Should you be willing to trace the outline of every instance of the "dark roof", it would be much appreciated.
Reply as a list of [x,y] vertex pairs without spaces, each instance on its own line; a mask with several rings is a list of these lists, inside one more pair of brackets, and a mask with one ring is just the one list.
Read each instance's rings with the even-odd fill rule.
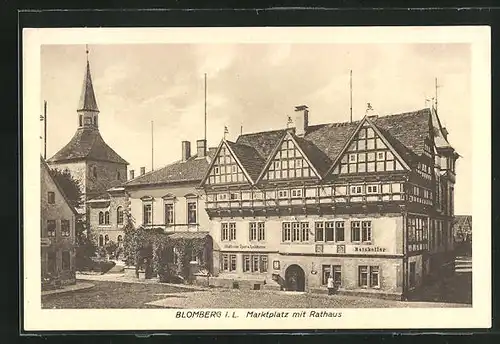
[[44,159],[40,155],[41,168],[46,170],[49,176],[49,177],[53,182],[65,201],[68,206],[72,211],[74,214],[78,215],[76,208],[72,206],[62,187],[59,184],[55,178],[53,178],[51,173],[50,172],[50,168]]
[[236,141],[237,144],[241,144],[246,145],[252,147],[257,151],[259,155],[265,159],[267,159],[283,136],[286,135],[286,129],[281,130],[267,131],[263,132],[255,133],[240,135]]
[[99,112],[95,95],[93,87],[90,69],[89,61],[87,61],[86,70],[83,83],[82,91],[77,111],[90,111]]
[[86,159],[89,160],[105,161],[128,165],[128,162],[119,156],[112,148],[107,145],[97,129],[95,128],[79,128],[69,143],[60,150],[51,158],[47,162],[52,163],[62,161]]
[[200,157],[194,156],[185,161],[178,161],[159,169],[147,173],[137,177],[123,184],[123,186],[135,186],[139,185],[162,184],[185,182],[200,182],[204,177],[210,164],[210,162],[215,153],[214,149],[210,148],[206,157]]
[[373,123],[379,128],[389,134],[388,140],[394,139],[393,142],[401,145],[408,150],[416,154],[422,154],[424,150],[424,139],[429,136],[430,131],[431,115],[430,108],[421,110],[393,115],[381,117],[373,120]]
[[[362,121],[313,125],[307,128],[304,137],[296,137],[294,128],[269,131],[240,135],[235,143],[229,143],[234,151],[243,151],[235,154],[241,155],[246,162],[241,164],[251,166],[252,176],[257,174],[256,169],[261,168],[275,149],[280,141],[289,130],[291,132],[297,143],[320,174],[324,175],[336,160]],[[374,125],[393,147],[398,154],[406,161],[411,161],[414,157],[423,153],[425,140],[431,133],[430,129],[432,125],[431,110],[427,109],[420,110],[392,115],[369,118],[370,122]]]
[[265,163],[265,159],[260,155],[254,147],[248,146],[244,144],[239,144],[229,141],[225,141],[228,145],[235,154],[245,170],[249,174],[253,181],[257,179]]

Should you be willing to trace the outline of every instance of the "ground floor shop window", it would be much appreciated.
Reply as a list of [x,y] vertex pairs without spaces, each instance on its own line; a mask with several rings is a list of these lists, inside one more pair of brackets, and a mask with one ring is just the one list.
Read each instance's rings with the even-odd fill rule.
[[221,265],[221,270],[224,271],[236,271],[236,255],[234,254],[222,254]]
[[333,269],[333,275],[334,283],[335,283],[339,285],[341,284],[342,277],[341,272],[341,266],[339,265],[323,265],[322,268],[322,283],[323,285],[327,285],[327,281]]
[[377,266],[359,266],[359,286],[362,287],[376,288],[380,286],[379,275],[379,267]]
[[243,255],[243,272],[267,272],[268,268],[268,259],[267,255]]

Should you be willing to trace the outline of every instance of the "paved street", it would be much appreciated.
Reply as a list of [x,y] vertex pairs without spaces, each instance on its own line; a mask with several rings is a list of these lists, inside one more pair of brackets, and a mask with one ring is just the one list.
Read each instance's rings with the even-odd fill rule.
[[333,296],[281,292],[244,290],[216,289],[197,290],[160,284],[132,283],[91,280],[96,285],[92,289],[58,295],[51,295],[42,297],[43,308],[192,308],[376,308],[399,307],[465,307],[470,306],[465,304],[443,303],[413,301],[407,302],[337,295]]

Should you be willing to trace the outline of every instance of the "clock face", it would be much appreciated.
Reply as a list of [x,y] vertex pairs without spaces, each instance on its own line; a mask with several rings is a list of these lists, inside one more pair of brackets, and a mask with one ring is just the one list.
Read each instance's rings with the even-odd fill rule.
[[90,118],[85,118],[85,124],[90,124],[88,125],[92,124],[92,119]]

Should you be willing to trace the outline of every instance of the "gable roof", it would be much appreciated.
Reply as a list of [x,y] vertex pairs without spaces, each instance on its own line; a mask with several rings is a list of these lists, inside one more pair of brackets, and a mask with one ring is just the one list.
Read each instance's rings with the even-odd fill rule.
[[87,128],[78,128],[75,134],[68,144],[67,144],[52,157],[48,159],[48,163],[52,163],[66,161],[81,160],[85,159],[90,160],[104,161],[128,165],[128,162],[121,157],[110,147],[106,144],[99,131],[94,128]]
[[44,159],[40,155],[41,168],[46,170],[47,173],[49,177],[52,181],[62,196],[68,206],[72,211],[75,215],[78,215],[78,212],[75,207],[72,206],[71,203],[66,195],[64,191],[55,178],[54,179],[52,175],[50,172],[50,168]]
[[[344,149],[348,141],[355,133],[364,119],[352,122],[335,123],[312,125],[306,129],[304,136],[299,137],[295,135],[295,128],[267,131],[240,135],[236,141],[236,145],[242,145],[253,148],[251,152],[249,161],[257,161],[257,164],[251,164],[253,174],[260,164],[259,157],[267,163],[271,156],[276,150],[278,145],[289,131],[296,142],[318,172],[324,176],[329,171]],[[425,140],[430,137],[434,114],[428,108],[420,110],[384,116],[372,117],[366,117],[366,121],[380,134],[381,138],[386,140],[395,153],[401,157],[403,163],[410,165],[411,160],[424,153]]]
[[213,149],[209,149],[206,157],[200,157],[194,156],[185,161],[177,161],[164,167],[144,174],[122,184],[124,187],[131,186],[162,184],[189,182],[197,183],[203,179],[212,160],[214,151]]

